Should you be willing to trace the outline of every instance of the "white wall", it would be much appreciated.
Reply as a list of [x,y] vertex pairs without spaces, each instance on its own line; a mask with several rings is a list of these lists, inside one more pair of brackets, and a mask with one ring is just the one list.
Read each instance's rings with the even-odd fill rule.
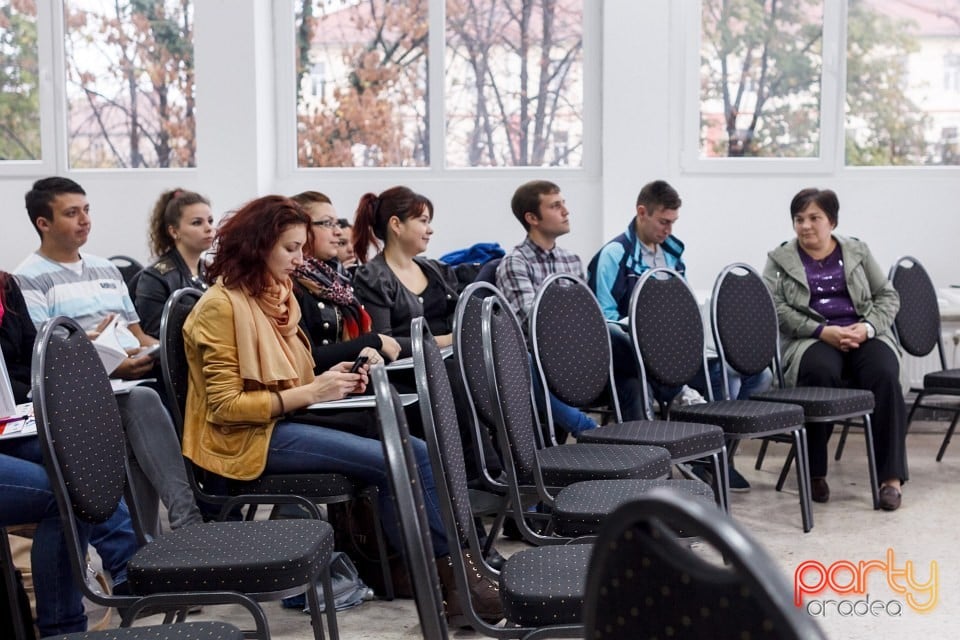
[[[163,189],[178,186],[208,194],[219,214],[257,195],[273,192],[290,194],[309,188],[328,192],[342,215],[350,217],[360,194],[403,183],[428,195],[436,203],[435,235],[430,251],[433,256],[480,241],[496,241],[509,248],[519,240],[522,231],[508,209],[513,189],[524,180],[543,177],[560,183],[572,211],[572,234],[563,244],[588,259],[604,240],[622,231],[632,214],[637,191],[647,181],[663,177],[679,189],[684,202],[676,232],[686,243],[689,278],[695,287],[706,289],[723,264],[740,259],[762,268],[766,251],[791,236],[788,201],[801,187],[833,187],[841,198],[840,231],[867,240],[884,267],[901,254],[913,254],[924,262],[938,286],[960,283],[960,269],[955,258],[960,237],[960,169],[843,169],[819,174],[700,174],[681,171],[679,148],[682,134],[680,84],[684,64],[682,43],[670,35],[679,2],[668,0],[609,0],[603,4],[602,135],[587,139],[599,157],[600,173],[547,170],[464,172],[429,170],[295,172],[279,176],[275,154],[276,120],[271,2],[264,0],[207,0],[196,4],[196,40],[199,168],[195,171],[138,172],[133,176],[88,171],[71,173],[89,192],[95,226],[87,249],[98,254],[126,253],[145,260],[147,216],[154,200]],[[0,172],[0,201],[7,204],[0,236],[0,268],[11,269],[39,243],[23,209],[23,195],[34,178],[6,178]],[[599,82],[586,89],[597,93]]]

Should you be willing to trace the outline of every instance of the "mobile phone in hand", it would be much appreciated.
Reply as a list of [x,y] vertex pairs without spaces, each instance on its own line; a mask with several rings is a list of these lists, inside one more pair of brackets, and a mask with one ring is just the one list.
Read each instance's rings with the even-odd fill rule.
[[356,373],[366,364],[368,360],[367,356],[360,355],[356,359],[352,365],[349,373]]

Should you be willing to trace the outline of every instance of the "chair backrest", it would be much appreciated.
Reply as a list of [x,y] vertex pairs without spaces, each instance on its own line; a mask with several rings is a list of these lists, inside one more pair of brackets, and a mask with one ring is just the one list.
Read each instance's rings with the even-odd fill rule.
[[923,358],[938,346],[940,350],[941,367],[945,369],[946,365],[942,344],[940,314],[936,290],[927,272],[918,260],[910,256],[904,256],[896,260],[889,273],[889,278],[900,297],[900,308],[894,323],[896,334],[902,348],[911,355]]
[[115,255],[108,258],[118,269],[123,277],[125,283],[130,291],[131,296],[135,293],[133,285],[135,284],[135,277],[141,272],[144,267],[140,262],[126,255]]
[[371,369],[372,384],[376,397],[377,410],[381,431],[381,439],[387,464],[388,478],[398,517],[404,550],[403,555],[410,575],[423,637],[429,640],[446,640],[448,636],[443,602],[428,522],[425,501],[415,458],[410,445],[410,435],[402,404],[396,391],[390,384],[386,370],[379,366]]
[[594,295],[582,280],[568,274],[553,274],[543,282],[537,292],[529,318],[529,334],[535,361],[545,388],[565,404],[581,408],[595,404],[602,399],[615,405],[618,422],[620,419],[616,394],[609,394],[613,372],[610,338],[605,317]]
[[[631,338],[635,349],[645,393],[648,377],[661,385],[676,386],[686,384],[702,369],[706,372],[703,326],[698,304],[695,295],[681,275],[674,270],[663,268],[647,270],[640,278],[631,296],[629,317]],[[711,385],[707,385],[708,396],[712,399]]]
[[176,291],[168,298],[161,315],[159,339],[160,343],[160,362],[170,410],[178,433],[182,438],[184,416],[188,387],[188,365],[186,357],[182,329],[187,317],[203,293],[200,289],[184,288]]
[[494,415],[500,446],[507,472],[516,474],[516,483],[522,485],[535,485],[539,477],[537,451],[544,446],[538,437],[541,433],[533,402],[529,358],[523,334],[518,320],[510,307],[495,297],[484,299],[482,307],[482,326],[483,354],[489,393],[494,402]]
[[[86,543],[82,544],[76,520],[92,524],[104,523],[117,509],[126,485],[125,437],[120,414],[107,374],[94,347],[84,331],[71,319],[59,316],[48,320],[38,333],[32,359],[32,393],[39,439],[48,476],[56,498],[75,580],[86,597],[97,603],[112,606],[101,594],[92,592],[84,580],[86,568]],[[132,500],[129,505],[136,519],[136,501]]]
[[722,363],[724,396],[728,393],[727,364],[743,376],[755,375],[774,364],[778,379],[782,387],[779,352],[779,325],[773,298],[757,271],[749,265],[742,263],[733,263],[723,268],[714,284],[711,302],[711,324],[718,353]]
[[453,358],[463,381],[462,389],[466,400],[463,404],[468,407],[472,415],[472,433],[482,476],[489,487],[502,488],[502,483],[498,482],[490,470],[492,465],[485,458],[481,429],[489,433],[495,429],[495,422],[493,401],[489,395],[483,358],[483,346],[481,332],[481,322],[482,302],[486,297],[495,296],[503,300],[503,294],[492,284],[484,282],[475,282],[464,289],[458,300],[454,315],[453,326]]
[[[826,637],[813,620],[793,604],[792,589],[769,555],[750,534],[725,513],[688,499],[672,489],[658,488],[622,506],[605,519],[594,548],[587,579],[584,610],[585,637],[600,640],[631,640],[667,637],[672,628],[678,637],[730,639],[748,638],[817,639]],[[679,531],[692,532],[702,541],[699,551],[680,540]],[[702,545],[708,545],[729,563],[725,566],[707,559]]]

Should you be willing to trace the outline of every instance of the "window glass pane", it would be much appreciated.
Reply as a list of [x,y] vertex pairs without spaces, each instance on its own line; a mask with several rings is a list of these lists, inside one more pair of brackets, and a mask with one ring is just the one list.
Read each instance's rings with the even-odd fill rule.
[[702,0],[700,118],[700,157],[818,157],[820,143],[820,103],[822,67],[823,0]]
[[583,69],[582,58],[583,0],[446,0],[446,58],[445,62],[446,160],[450,167],[498,166],[548,166],[581,167],[583,154]]
[[847,23],[846,160],[848,165],[933,165],[960,164],[958,133],[960,129],[960,0],[849,0]]
[[66,32],[65,36],[69,161],[71,168],[192,167],[196,165],[193,38],[193,0],[67,0],[64,4]]
[[37,26],[36,2],[29,0],[14,0],[0,4],[0,160],[39,160],[41,156]]
[[400,167],[429,165],[429,139],[427,105],[427,70],[428,0],[407,0],[403,2],[368,0],[296,0],[298,167]]

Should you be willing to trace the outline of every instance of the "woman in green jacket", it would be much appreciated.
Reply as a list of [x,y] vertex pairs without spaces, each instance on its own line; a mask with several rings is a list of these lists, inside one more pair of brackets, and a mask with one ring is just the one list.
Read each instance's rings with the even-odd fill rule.
[[[792,200],[790,210],[796,237],[770,252],[763,276],[775,300],[783,346],[783,357],[787,386],[848,386],[873,391],[876,401],[873,417],[874,448],[880,487],[880,507],[886,510],[896,510],[901,504],[901,485],[908,477],[905,452],[906,412],[900,380],[900,353],[891,328],[900,305],[899,296],[863,241],[833,234],[838,222],[839,202],[834,191],[811,188],[800,191]],[[827,482],[827,445],[833,426],[820,423],[807,424],[813,500],[824,503],[830,498]]]

